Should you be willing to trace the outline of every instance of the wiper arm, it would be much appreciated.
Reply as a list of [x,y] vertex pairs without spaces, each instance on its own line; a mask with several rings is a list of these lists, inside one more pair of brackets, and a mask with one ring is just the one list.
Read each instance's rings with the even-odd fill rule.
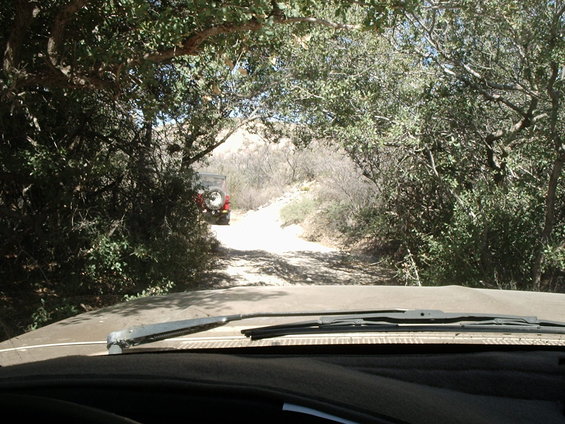
[[110,354],[118,354],[130,347],[195,333],[219,327],[233,321],[255,318],[284,317],[317,316],[316,320],[270,326],[241,330],[244,335],[254,340],[293,334],[308,334],[326,332],[391,331],[451,331],[455,329],[463,331],[498,331],[505,330],[548,333],[565,333],[565,323],[539,320],[535,317],[513,316],[489,314],[469,314],[447,313],[435,310],[412,310],[390,309],[392,310],[328,311],[314,311],[279,313],[258,313],[229,315],[199,318],[139,326],[113,332],[107,336],[107,347]]
[[139,326],[112,332],[107,337],[107,347],[110,354],[120,354],[126,349],[133,346],[150,343],[171,338],[200,332],[222,326],[233,321],[255,318],[280,317],[319,316],[328,315],[376,313],[374,312],[386,313],[397,312],[401,310],[393,310],[371,311],[363,310],[365,311],[315,311],[280,313],[263,313],[239,314],[209,317],[191,319]]
[[128,348],[137,345],[149,343],[183,335],[204,331],[221,326],[234,319],[230,316],[217,316],[162,323],[148,325],[129,328],[112,332],[107,337],[107,347],[109,354],[119,354]]
[[505,331],[536,333],[554,333],[565,334],[565,323],[539,320],[535,317],[489,314],[472,314],[446,313],[436,310],[398,310],[361,314],[355,314],[347,316],[321,317],[316,320],[247,329],[242,330],[243,334],[253,340],[291,335],[325,333],[333,333],[373,331],[486,331],[492,332]]

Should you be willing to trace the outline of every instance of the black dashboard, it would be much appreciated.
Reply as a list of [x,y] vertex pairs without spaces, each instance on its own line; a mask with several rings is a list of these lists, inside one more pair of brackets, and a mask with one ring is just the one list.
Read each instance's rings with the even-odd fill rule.
[[537,422],[550,423],[565,422],[565,351],[551,348],[539,350],[493,349],[472,350],[440,346],[421,348],[375,347],[372,351],[329,347],[300,351],[158,352],[129,353],[123,355],[90,357],[76,356],[0,368],[0,405],[5,414],[15,414],[21,419],[64,422],[118,423],[205,422],[268,422],[325,423],[331,422],[422,423]]

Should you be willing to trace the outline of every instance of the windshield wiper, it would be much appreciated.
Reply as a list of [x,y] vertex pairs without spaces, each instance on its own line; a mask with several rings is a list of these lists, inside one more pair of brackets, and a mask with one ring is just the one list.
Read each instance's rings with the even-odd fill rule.
[[515,332],[565,334],[565,323],[552,321],[540,320],[536,317],[491,314],[447,313],[437,310],[398,310],[360,314],[353,314],[345,316],[321,317],[316,320],[246,329],[241,331],[244,335],[254,340],[291,335],[329,333],[347,333],[368,331],[386,332],[443,331],[450,332],[454,331],[507,332]]
[[535,317],[488,314],[470,314],[446,313],[436,310],[412,310],[390,309],[392,310],[352,311],[314,311],[279,313],[261,313],[239,314],[200,318],[146,325],[124,329],[110,333],[107,338],[107,347],[110,354],[118,354],[130,347],[200,332],[222,326],[230,322],[254,318],[315,316],[320,318],[314,320],[246,329],[240,331],[246,336],[254,340],[288,335],[322,333],[340,333],[368,331],[505,331],[537,333],[554,333],[565,334],[565,323],[539,320]]
[[371,311],[363,310],[361,311],[315,311],[280,313],[261,313],[239,314],[209,317],[191,319],[146,325],[128,328],[110,333],[107,337],[107,347],[110,354],[120,354],[126,349],[133,346],[150,343],[171,338],[200,332],[222,326],[233,321],[255,318],[282,317],[319,316],[327,315],[352,314],[362,314],[379,312],[386,313],[398,312],[402,310],[393,310]]

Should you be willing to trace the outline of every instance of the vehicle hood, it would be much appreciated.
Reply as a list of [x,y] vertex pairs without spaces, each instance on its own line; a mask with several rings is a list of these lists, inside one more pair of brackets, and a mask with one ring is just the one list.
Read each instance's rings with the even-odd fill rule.
[[[106,354],[106,337],[110,332],[134,326],[210,316],[267,312],[380,309],[432,309],[458,313],[482,313],[535,316],[540,319],[565,322],[565,294],[479,289],[456,286],[435,287],[312,285],[306,286],[233,287],[228,289],[196,291],[142,298],[72,317],[0,343],[0,366],[72,355],[91,355]],[[229,347],[240,346],[245,339],[240,333],[241,328],[286,322],[290,319],[260,318],[247,321],[242,321],[208,331],[187,336],[176,347],[194,347],[198,342],[204,347]],[[435,339],[429,335],[403,335],[399,339],[389,336],[373,341],[384,343],[482,343],[480,334],[457,339]],[[565,336],[554,336],[553,341],[565,346]],[[496,343],[491,337],[487,343]],[[538,337],[536,345],[543,340]],[[168,342],[160,342],[160,347]]]

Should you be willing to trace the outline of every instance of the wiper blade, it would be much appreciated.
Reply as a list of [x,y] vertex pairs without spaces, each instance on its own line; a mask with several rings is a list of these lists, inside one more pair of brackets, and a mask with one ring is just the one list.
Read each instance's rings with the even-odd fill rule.
[[364,310],[362,311],[314,311],[279,313],[261,313],[239,314],[198,318],[132,327],[110,333],[107,337],[107,348],[110,354],[119,354],[130,347],[138,345],[150,343],[171,338],[200,332],[222,326],[233,321],[255,318],[282,317],[319,316],[328,315],[376,313],[374,312],[387,313],[396,312],[401,310],[393,310],[371,311]]
[[398,310],[394,311],[380,311],[372,313],[322,317],[316,320],[246,329],[241,331],[244,335],[254,340],[291,335],[329,333],[345,333],[371,331],[383,332],[446,331],[477,331],[498,332],[503,331],[537,333],[550,333],[565,334],[565,323],[560,322],[540,320],[535,317],[489,314],[447,313],[436,310]]
[[241,330],[243,334],[253,340],[296,334],[301,334],[370,331],[451,331],[455,329],[463,331],[498,331],[505,330],[565,334],[565,323],[549,321],[541,321],[534,317],[515,316],[488,314],[469,314],[447,313],[435,310],[411,310],[391,309],[385,310],[334,311],[311,311],[280,313],[257,313],[216,316],[153,324],[129,328],[110,333],[107,338],[107,347],[110,354],[118,354],[131,347],[204,331],[225,325],[230,322],[254,318],[317,316],[317,320],[254,328]]

